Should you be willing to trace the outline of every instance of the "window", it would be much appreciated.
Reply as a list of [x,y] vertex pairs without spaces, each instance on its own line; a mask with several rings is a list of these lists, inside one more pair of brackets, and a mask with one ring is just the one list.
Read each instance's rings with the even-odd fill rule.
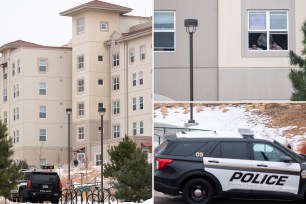
[[40,166],[45,166],[47,163],[47,159],[43,158],[41,158],[40,161]]
[[133,124],[133,136],[137,135],[137,123],[135,121]]
[[3,115],[4,115],[3,119],[3,123],[6,124],[7,124],[7,112],[4,112]]
[[139,98],[139,102],[140,110],[144,109],[143,108],[143,96],[140,96]]
[[6,79],[7,79],[7,70],[8,72],[7,67],[4,67],[3,74],[3,78]]
[[47,59],[38,59],[38,64],[39,68],[38,66],[39,72],[46,72],[47,70]]
[[155,11],[154,14],[154,51],[174,51],[175,47],[175,41],[174,43],[175,37],[175,12],[171,11]]
[[40,106],[39,117],[40,118],[46,118],[46,106]]
[[7,100],[7,89],[4,89],[3,92],[3,101],[6,102]]
[[[211,154],[212,157],[218,157],[230,159],[247,159],[247,144],[244,142],[221,142],[221,143],[216,146]],[[232,150],[234,149],[235,151]]]
[[13,118],[14,121],[19,119],[19,107],[15,108],[13,108],[13,115],[14,113]]
[[77,87],[78,93],[80,93],[84,92],[84,79],[80,79],[78,80],[77,81]]
[[130,58],[130,63],[134,63],[135,61],[135,50],[136,49],[132,48],[129,50]]
[[96,161],[95,164],[97,166],[101,166],[101,154],[97,154],[99,155],[96,155],[95,160]]
[[248,10],[248,30],[249,46],[249,50],[288,50],[288,11],[284,10],[262,11],[264,10]]
[[134,86],[138,85],[137,84],[136,75],[136,73],[133,73],[132,76],[133,87]]
[[115,67],[119,66],[119,54],[117,53],[118,54],[113,54],[113,67]]
[[141,46],[140,47],[140,59],[141,61],[145,60],[146,55],[145,51],[146,52],[145,46],[143,45]]
[[77,57],[78,69],[83,69],[84,67],[84,56],[82,55]]
[[16,97],[19,97],[19,84],[17,84],[15,85],[16,89],[15,87],[16,91]]
[[47,133],[46,129],[40,129],[39,132],[39,141],[41,142],[45,142],[46,141]]
[[78,19],[77,20],[77,31],[78,35],[79,33],[83,33],[85,29],[84,28],[84,18],[80,18]]
[[119,76],[115,77],[112,78],[113,84],[113,91],[118,90],[119,90],[120,86],[119,85]]
[[103,108],[104,107],[104,103],[98,103],[98,109]]
[[78,116],[84,116],[84,102],[81,102],[77,104],[78,110]]
[[15,130],[17,131],[13,131],[13,142],[14,144],[19,143],[19,130]]
[[16,70],[15,66],[15,62],[13,62],[12,65],[12,76],[16,75],[15,74],[15,68]]
[[119,114],[120,112],[120,105],[119,100],[115,100],[117,101],[113,101],[113,114]]
[[139,72],[138,73],[139,81],[139,85],[142,85],[143,83],[143,72],[141,71]]
[[17,63],[17,72],[20,73],[21,71],[21,67],[20,60],[18,60]]
[[101,62],[103,61],[103,56],[101,55],[98,56],[98,61]]
[[98,79],[98,85],[103,85],[104,83],[103,79]]
[[100,24],[100,30],[103,31],[108,31],[108,22],[101,21]]
[[85,161],[85,153],[77,153],[77,160],[81,162],[82,163],[86,162]]
[[133,98],[132,99],[133,110],[134,112],[137,108],[137,106],[136,97],[135,97]]
[[39,87],[39,95],[46,95],[46,83],[44,82],[40,82]]
[[119,138],[120,136],[120,125],[118,124],[114,125],[113,126],[113,137],[115,138]]
[[284,156],[286,156],[285,154],[276,148],[271,145],[262,143],[253,143],[254,159],[254,160],[263,161],[268,161],[281,162],[281,158]]
[[139,131],[141,135],[144,134],[144,125],[143,121],[140,121],[139,124]]
[[85,137],[84,132],[84,128],[85,130],[84,126],[80,126],[82,127],[78,127],[78,139],[80,140],[84,140]]
[[13,97],[16,98],[16,86],[14,84],[13,89]]

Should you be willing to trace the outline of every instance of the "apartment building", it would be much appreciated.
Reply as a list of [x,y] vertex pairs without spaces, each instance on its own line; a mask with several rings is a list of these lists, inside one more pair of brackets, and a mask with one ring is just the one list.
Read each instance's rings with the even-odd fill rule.
[[[184,26],[184,19],[198,19],[198,27],[193,35],[194,43],[194,101],[218,101],[279,100],[289,100],[291,95],[292,87],[287,75],[291,68],[288,55],[290,49],[300,54],[303,36],[300,30],[302,25],[306,18],[306,2],[302,0],[255,0],[196,0],[189,2],[182,0],[171,0],[167,1],[155,0],[154,5],[155,12],[154,33],[154,90],[155,94],[161,96],[161,100],[166,97],[179,101],[189,101],[189,37]],[[270,46],[263,47],[258,40],[262,34],[266,35]],[[254,43],[262,47],[256,50],[251,49]],[[273,41],[279,45],[278,50],[272,47]]]
[[60,167],[68,162],[68,116],[65,108],[72,108],[71,123],[71,161],[78,158],[80,165],[101,166],[101,119],[98,111],[98,107],[104,107],[106,111],[103,120],[104,149],[103,156],[104,162],[109,161],[107,150],[112,146],[117,145],[125,135],[130,136],[144,152],[151,152],[152,134],[152,45],[152,18],[126,15],[133,9],[95,0],[64,11],[59,15],[72,17],[72,39],[68,47],[48,47],[27,42],[21,41],[12,42],[0,47],[0,52],[3,56],[0,61],[2,79],[0,85],[2,100],[0,104],[1,119],[8,125],[9,133],[14,142],[15,159],[26,159],[29,165],[36,166],[49,163]]
[[129,136],[145,151],[151,151],[152,131],[152,79],[151,40],[152,31],[151,18],[133,16],[125,15],[133,9],[95,0],[59,13],[63,16],[67,16],[72,18],[72,112],[72,138],[73,150],[76,158],[80,161],[88,161],[93,165],[100,165],[101,159],[100,147],[101,141],[101,120],[97,108],[102,107],[106,108],[103,124],[104,145],[103,160],[109,161],[107,150],[112,146],[117,145],[125,135]]
[[67,161],[67,118],[65,109],[71,106],[71,58],[72,50],[68,47],[52,47],[44,46],[28,42],[19,40],[6,44],[0,47],[0,52],[2,56],[0,59],[0,87],[1,91],[0,108],[1,119],[3,123],[7,124],[8,130],[8,135],[12,137],[14,150],[14,159],[20,159],[27,160],[28,164],[32,166],[37,166],[47,164],[62,165],[64,161]]

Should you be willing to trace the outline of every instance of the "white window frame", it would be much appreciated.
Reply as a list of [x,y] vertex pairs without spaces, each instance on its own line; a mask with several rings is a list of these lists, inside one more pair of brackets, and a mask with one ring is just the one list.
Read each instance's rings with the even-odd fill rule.
[[16,86],[16,97],[19,97],[19,92],[20,94],[19,89],[19,84],[14,85]]
[[133,136],[136,136],[137,134],[137,123],[135,122],[133,122]]
[[16,130],[16,143],[19,143],[20,139],[19,134],[19,130]]
[[145,97],[141,96],[139,98],[139,109],[142,110],[144,109],[144,98]]
[[3,89],[3,100],[5,103],[8,99],[7,98],[7,89]]
[[47,58],[39,58],[38,61],[38,71],[42,73],[43,73],[47,72],[48,68],[48,62]]
[[81,117],[85,115],[85,103],[83,102],[78,102],[77,105],[78,116]]
[[7,116],[7,111],[6,111],[4,112],[3,113],[3,117],[4,115],[3,122],[5,124],[7,124],[7,119],[8,121]]
[[146,59],[146,46],[145,45],[141,45],[140,48],[140,60],[143,61]]
[[105,21],[100,21],[100,31],[108,32],[109,30],[109,23]]
[[120,63],[120,58],[119,53],[116,53],[112,55],[113,59],[112,62],[114,63],[112,64],[114,68],[117,67],[119,67]]
[[77,22],[77,34],[79,34],[84,33],[85,29],[85,21],[84,17],[80,17],[82,18],[78,18],[76,24]]
[[116,115],[120,114],[120,101],[118,100],[114,100],[113,103],[113,115]]
[[77,92],[78,94],[83,93],[84,93],[85,87],[84,83],[85,84],[83,77],[82,79],[78,79],[77,82]]
[[[85,138],[85,126],[78,126],[77,131],[78,131],[77,134],[78,135],[77,139],[80,140],[84,140]],[[80,131],[81,130],[83,131]]]
[[141,72],[138,72],[138,77],[139,85],[143,85],[143,79],[144,81],[143,76],[143,71],[139,71]]
[[17,72],[20,73],[21,73],[21,65],[20,60],[21,59],[17,60]]
[[39,95],[46,95],[47,91],[46,82],[40,82],[39,85]]
[[173,29],[169,29],[165,28],[161,29],[155,29],[155,22],[153,22],[153,26],[154,34],[157,33],[170,32],[172,33],[173,31],[173,40],[174,38],[173,46],[173,50],[172,48],[162,47],[156,48],[154,43],[154,51],[157,52],[175,52],[176,48],[176,12],[174,11],[154,11],[154,15],[154,19],[158,19],[155,16],[158,13],[173,13]]
[[102,162],[101,157],[101,152],[100,154],[96,154],[95,157],[95,166],[101,166],[101,160]]
[[[290,48],[289,42],[290,44],[289,35],[289,14],[288,10],[284,9],[278,10],[271,10],[267,9],[263,10],[250,9],[247,13],[247,24],[248,22],[247,28],[247,32],[248,38],[247,36],[248,41],[247,45],[251,44],[253,42],[249,42],[249,34],[252,33],[267,33],[267,43],[271,42],[270,41],[270,35],[273,34],[277,33],[279,32],[283,34],[287,34],[287,49],[283,50],[272,50],[268,44],[266,50],[248,50],[251,52],[261,52],[274,51],[272,52],[279,51],[284,51],[288,52],[289,46]],[[286,29],[271,29],[270,26],[270,14],[276,12],[284,12],[286,13],[287,21]],[[264,29],[250,29],[250,13],[265,13],[265,22],[266,28]]]
[[77,70],[81,70],[84,69],[84,65],[85,59],[84,55],[81,55],[77,56]]
[[135,61],[135,48],[130,48],[129,51],[129,61],[132,65]]
[[112,77],[112,90],[114,91],[118,91],[120,88],[120,77],[119,76],[116,76]]
[[16,67],[15,66],[15,62],[13,62],[12,65],[12,76],[15,76]]
[[136,73],[132,73],[132,86],[137,86],[137,77]]
[[46,110],[47,112],[46,107],[45,105],[41,105],[39,108],[39,118],[45,119],[47,115],[47,114]]
[[40,166],[45,166],[47,163],[47,159],[45,158],[40,158]]
[[[47,140],[47,130],[45,129],[39,129],[39,142],[46,142]],[[44,137],[44,141],[43,139]]]
[[132,110],[135,111],[137,110],[137,101],[136,97],[133,97],[132,100]]
[[142,135],[144,134],[144,123],[145,122],[141,121],[139,123],[139,134]]
[[120,138],[120,124],[113,124],[113,135],[112,133],[114,140],[116,138]]
[[16,120],[19,120],[19,107],[16,107]]

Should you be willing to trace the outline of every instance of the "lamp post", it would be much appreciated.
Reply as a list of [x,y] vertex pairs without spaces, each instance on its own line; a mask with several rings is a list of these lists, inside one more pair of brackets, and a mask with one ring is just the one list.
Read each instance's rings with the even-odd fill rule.
[[66,113],[68,116],[68,182],[70,185],[70,162],[71,160],[70,155],[71,151],[70,142],[70,116],[72,113],[72,109],[70,108],[66,108]]
[[99,114],[101,117],[101,156],[100,154],[101,162],[101,185],[102,197],[103,195],[103,117],[106,111],[106,109],[102,107],[99,107],[98,110]]
[[193,94],[193,35],[196,31],[196,29],[198,25],[198,20],[196,19],[185,19],[184,22],[184,26],[186,27],[186,31],[189,35],[190,43],[190,119],[188,122],[189,124],[193,123],[191,124],[195,123],[195,120],[193,118],[193,99],[194,101]]

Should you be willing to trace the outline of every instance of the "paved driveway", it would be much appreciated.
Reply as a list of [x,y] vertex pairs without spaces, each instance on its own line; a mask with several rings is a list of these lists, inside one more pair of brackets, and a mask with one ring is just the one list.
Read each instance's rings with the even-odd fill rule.
[[[255,200],[257,201],[248,200],[228,199],[214,199],[212,203],[213,204],[301,204],[306,202],[298,201],[269,201]],[[154,191],[154,203],[157,204],[185,204],[181,196],[172,197],[172,196],[165,195],[161,193]]]

